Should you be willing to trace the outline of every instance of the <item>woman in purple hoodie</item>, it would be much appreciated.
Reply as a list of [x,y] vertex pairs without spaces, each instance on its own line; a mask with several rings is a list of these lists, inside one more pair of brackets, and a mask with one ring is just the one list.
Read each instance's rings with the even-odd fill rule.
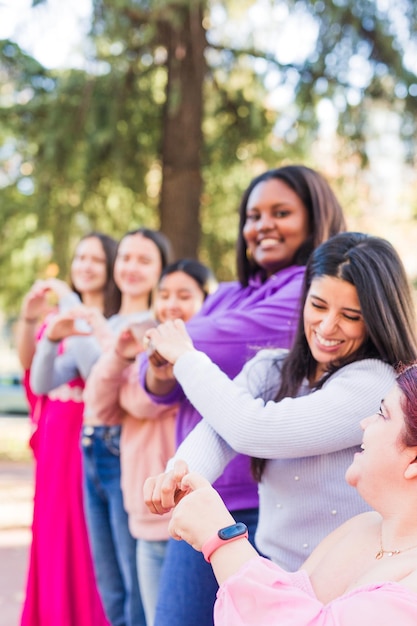
[[[204,352],[232,379],[259,349],[269,347],[290,348],[299,315],[299,302],[306,262],[311,252],[329,237],[345,230],[345,223],[341,207],[327,183],[316,171],[301,165],[291,165],[267,171],[253,180],[242,196],[237,247],[238,281],[221,284],[217,291],[207,299],[200,313],[187,323],[187,329],[197,350]],[[158,604],[154,626],[211,626],[213,622],[213,608],[218,586],[211,569],[202,556],[186,543],[170,539],[161,579]],[[234,517],[248,525],[250,538],[253,542],[258,516],[258,499],[257,486],[251,475],[249,457],[238,455],[214,485]],[[142,362],[141,381],[154,401],[166,404],[180,402],[176,435],[178,446],[202,418],[189,402],[173,377],[171,366],[158,363],[158,359],[151,357]]]

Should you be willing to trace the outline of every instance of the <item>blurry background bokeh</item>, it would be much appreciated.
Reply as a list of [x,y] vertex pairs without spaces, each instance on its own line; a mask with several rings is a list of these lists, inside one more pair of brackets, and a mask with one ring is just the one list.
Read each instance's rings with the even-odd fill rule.
[[6,0],[0,1],[0,294],[2,318],[0,371],[14,370],[13,327],[23,294],[37,277],[54,276],[66,279],[71,250],[81,234],[97,228],[117,236],[141,224],[160,228],[172,239],[177,256],[196,256],[213,267],[220,280],[235,276],[234,247],[239,197],[251,177],[269,167],[301,162],[320,170],[333,186],[345,209],[350,228],[387,237],[398,248],[413,283],[417,276],[417,257],[415,253],[417,201],[416,147],[417,99],[417,6],[414,0],[274,0]]

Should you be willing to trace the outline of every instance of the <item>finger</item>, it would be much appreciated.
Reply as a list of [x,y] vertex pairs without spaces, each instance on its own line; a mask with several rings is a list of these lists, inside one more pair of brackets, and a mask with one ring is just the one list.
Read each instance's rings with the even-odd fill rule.
[[175,460],[172,470],[174,478],[177,484],[180,484],[184,476],[188,474],[189,473],[189,469],[187,464],[185,460],[181,459],[177,459],[179,460]]
[[176,479],[175,475],[173,471],[166,473],[160,487],[160,499],[161,507],[165,510],[171,510],[182,497],[179,483]]
[[177,485],[173,496],[175,505],[177,505],[188,492],[188,489],[184,489],[182,485],[183,478],[189,473],[189,469],[187,463],[183,460],[179,460],[175,461],[173,469],[174,478],[176,485]]
[[182,536],[176,532],[176,520],[173,519],[175,518],[171,518],[171,519],[168,526],[168,531],[171,537],[176,540],[178,541],[182,540]]
[[182,491],[187,492],[191,492],[201,488],[210,487],[211,485],[209,481],[205,478],[199,474],[195,473],[187,473],[183,478],[181,482],[181,487]]
[[[157,476],[148,478],[145,482],[143,490],[145,502],[151,512],[155,514],[163,514],[172,509],[174,505],[173,500],[173,496],[171,496],[172,504],[171,506],[164,506],[162,503],[162,490],[164,484],[167,491],[169,482],[166,474],[161,474]],[[172,493],[175,489],[175,486],[171,486]],[[169,500],[165,496],[165,500]]]
[[143,487],[143,493],[144,501],[151,513],[157,514],[158,512],[155,505],[153,498],[154,491],[155,487],[156,477],[150,477],[145,480]]
[[152,339],[158,335],[158,329],[156,328],[149,328],[144,334],[144,341],[150,342]]

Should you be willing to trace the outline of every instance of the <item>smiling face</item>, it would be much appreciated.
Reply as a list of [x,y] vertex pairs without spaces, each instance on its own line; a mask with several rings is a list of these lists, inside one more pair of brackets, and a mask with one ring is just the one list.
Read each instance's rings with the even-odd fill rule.
[[114,278],[116,283],[123,295],[127,295],[133,298],[140,298],[149,295],[157,283],[160,273],[162,269],[161,256],[157,246],[152,240],[139,234],[125,236],[121,241],[119,245],[114,268]]
[[346,481],[352,486],[356,487],[363,497],[369,502],[371,497],[375,497],[382,488],[387,489],[403,479],[409,465],[416,459],[416,447],[406,447],[404,440],[404,416],[401,405],[402,393],[396,384],[381,403],[379,411],[375,414],[361,421],[361,426],[364,432],[363,437],[362,452],[355,454],[353,461],[346,473]]
[[159,322],[177,319],[181,319],[185,322],[189,320],[192,316],[200,310],[204,300],[204,293],[196,281],[186,273],[182,271],[177,271],[166,275],[161,280],[156,292],[155,301],[155,314]]
[[242,232],[249,252],[256,263],[264,269],[270,275],[292,264],[296,253],[309,235],[309,218],[307,209],[297,194],[281,180],[271,179],[257,184],[249,195],[246,211],[246,221]]
[[313,280],[307,295],[303,314],[305,335],[312,355],[317,363],[315,380],[319,379],[331,364],[349,356],[359,349],[366,339],[366,327],[361,313],[361,309],[356,288],[345,280],[328,276],[323,276]]
[[90,294],[98,293],[103,291],[107,280],[106,267],[106,256],[102,245],[100,241],[96,236],[84,238],[77,246],[71,265],[71,280],[76,290],[83,296]]

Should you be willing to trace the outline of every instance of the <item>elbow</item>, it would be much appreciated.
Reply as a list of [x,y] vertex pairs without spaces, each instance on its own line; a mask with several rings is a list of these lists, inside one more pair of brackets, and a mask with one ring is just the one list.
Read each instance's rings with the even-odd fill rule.
[[46,385],[39,384],[38,382],[32,382],[31,378],[30,385],[32,390],[35,395],[45,395],[51,391],[51,388],[50,388]]
[[30,380],[30,387],[33,393],[37,395],[44,395],[50,392],[52,388],[52,386],[48,385],[46,380],[39,380],[31,371]]
[[220,435],[231,449],[238,454],[251,455],[251,451],[248,451],[248,447],[247,443],[243,442],[239,436],[235,436],[239,434],[232,432],[226,436]]

